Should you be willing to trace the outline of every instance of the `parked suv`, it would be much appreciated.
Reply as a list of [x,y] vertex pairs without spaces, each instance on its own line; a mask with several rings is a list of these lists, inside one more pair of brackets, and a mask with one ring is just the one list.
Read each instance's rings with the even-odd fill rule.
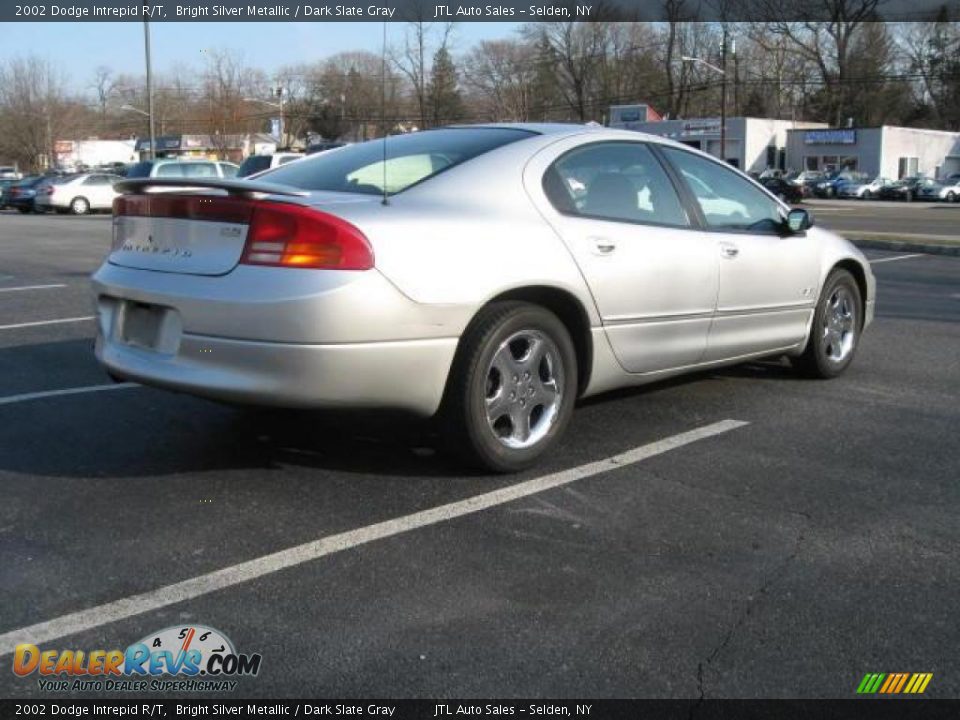
[[193,160],[163,159],[143,161],[132,165],[127,173],[126,178],[166,177],[173,178],[230,178],[236,177],[239,167],[233,163],[200,159]]

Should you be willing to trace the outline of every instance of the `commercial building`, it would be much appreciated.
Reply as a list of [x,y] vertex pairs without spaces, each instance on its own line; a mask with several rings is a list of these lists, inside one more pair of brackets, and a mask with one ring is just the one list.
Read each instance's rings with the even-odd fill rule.
[[818,130],[795,129],[788,133],[787,150],[787,167],[799,170],[821,170],[826,171],[844,168],[862,172],[872,177],[879,176],[895,179],[918,174],[933,178],[943,177],[960,171],[960,133],[923,129],[888,126],[863,128],[834,128]]
[[[725,159],[732,165],[749,172],[761,172],[768,168],[786,169],[788,165],[786,154],[787,133],[792,130],[814,128],[826,128],[827,124],[788,120],[742,117],[728,117],[726,121]],[[611,110],[611,127],[623,127],[632,130],[670,138],[721,158],[721,119],[716,118],[663,120],[646,122],[637,121],[615,124],[613,120],[615,116],[614,111],[626,106],[613,106]]]
[[58,140],[54,143],[55,161],[56,167],[65,168],[74,168],[80,166],[92,167],[114,163],[126,163],[136,161],[135,140],[112,140],[89,139],[85,140]]
[[[251,154],[272,153],[277,149],[277,139],[269,135],[260,133],[246,134],[211,135],[197,134],[165,135],[156,138],[156,156],[164,158],[199,158],[239,162]],[[136,152],[142,161],[150,158],[150,138],[140,138],[136,143]]]

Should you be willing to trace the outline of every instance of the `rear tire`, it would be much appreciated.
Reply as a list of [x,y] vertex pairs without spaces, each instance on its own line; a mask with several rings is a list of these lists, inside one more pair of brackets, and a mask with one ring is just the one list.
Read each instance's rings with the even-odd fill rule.
[[863,302],[856,280],[847,270],[835,269],[829,274],[817,303],[807,345],[802,355],[791,359],[793,365],[803,375],[813,378],[828,379],[840,375],[851,363],[856,352],[863,323]]
[[494,303],[482,309],[463,334],[449,378],[440,417],[447,446],[472,467],[493,472],[516,472],[529,467],[554,446],[565,430],[573,411],[578,387],[577,359],[573,343],[566,328],[557,316],[540,306],[525,302],[507,301]]
[[947,193],[946,197],[946,201],[950,203],[952,203],[956,202],[957,198],[956,194],[952,191]]
[[30,214],[32,209],[30,207],[22,206],[18,206],[17,208],[20,213],[23,214]]

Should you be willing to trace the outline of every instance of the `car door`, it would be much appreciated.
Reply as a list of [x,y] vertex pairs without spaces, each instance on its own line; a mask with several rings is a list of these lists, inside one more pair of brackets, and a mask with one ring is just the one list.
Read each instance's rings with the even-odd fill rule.
[[530,192],[545,197],[545,215],[573,255],[593,296],[612,349],[624,369],[632,373],[648,373],[696,364],[703,356],[716,298],[719,260],[713,240],[697,229],[664,167],[645,142],[627,141],[583,142],[583,140],[563,141],[547,151],[549,163],[541,155],[528,167],[527,182],[541,185]]
[[112,189],[107,176],[98,174],[90,175],[83,181],[83,191],[90,204],[91,209],[104,209],[112,206]]
[[816,299],[820,272],[819,245],[805,233],[791,234],[784,232],[785,209],[765,192],[738,173],[717,161],[682,149],[665,146],[662,151],[693,197],[705,230],[715,243],[720,260],[716,312],[709,334],[705,361],[723,360],[768,351],[784,350],[800,343],[805,337]]

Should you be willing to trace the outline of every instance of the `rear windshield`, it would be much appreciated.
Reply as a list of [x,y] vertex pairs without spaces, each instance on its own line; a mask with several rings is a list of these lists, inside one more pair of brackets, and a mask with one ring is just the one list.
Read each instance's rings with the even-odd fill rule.
[[242,162],[237,173],[237,177],[245,177],[269,168],[271,163],[271,157],[268,155],[251,155]]
[[398,193],[441,172],[489,151],[536,134],[530,131],[510,128],[450,128],[389,137],[386,142],[386,166],[384,166],[384,140],[373,140],[304,159],[303,161],[279,167],[260,175],[258,179],[303,189],[367,194]]

